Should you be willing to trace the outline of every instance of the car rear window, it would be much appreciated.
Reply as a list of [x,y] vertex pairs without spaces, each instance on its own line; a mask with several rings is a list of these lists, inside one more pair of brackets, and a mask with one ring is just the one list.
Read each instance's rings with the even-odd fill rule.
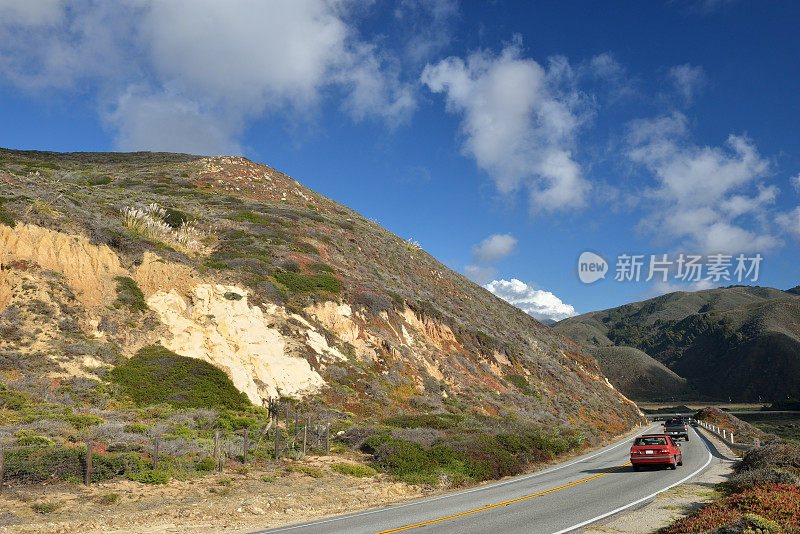
[[663,445],[667,445],[667,441],[665,437],[640,437],[635,440],[634,446],[648,446]]

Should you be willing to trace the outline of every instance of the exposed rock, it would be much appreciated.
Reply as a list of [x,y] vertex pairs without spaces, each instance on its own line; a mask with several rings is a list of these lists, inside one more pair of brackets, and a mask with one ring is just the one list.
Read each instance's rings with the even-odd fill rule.
[[[246,290],[233,286],[199,284],[190,291],[191,299],[188,304],[175,290],[157,292],[148,299],[148,305],[157,312],[172,334],[172,338],[161,340],[164,345],[178,354],[203,359],[224,370],[231,378],[236,388],[245,393],[254,404],[261,405],[263,399],[281,395],[294,396],[317,391],[324,383],[323,379],[310,365],[306,359],[289,354],[291,345],[273,325],[286,317],[276,306],[264,313],[259,306],[249,306]],[[229,292],[234,292],[243,296],[240,300],[228,300],[224,295]]]
[[[113,277],[124,273],[117,256],[109,247],[92,245],[86,238],[59,232],[28,224],[18,224],[13,228],[0,224],[0,263],[23,260],[33,262],[45,269],[62,273],[76,293],[78,299],[86,305],[99,305],[108,303],[113,298],[114,290]],[[2,290],[0,290],[0,304],[2,301]]]

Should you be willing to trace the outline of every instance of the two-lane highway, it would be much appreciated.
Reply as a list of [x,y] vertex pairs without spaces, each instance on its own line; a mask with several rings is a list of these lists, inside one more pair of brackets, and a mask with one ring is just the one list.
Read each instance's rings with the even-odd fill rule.
[[[315,533],[382,533],[407,532],[416,534],[439,533],[565,533],[594,522],[651,498],[657,493],[688,480],[703,471],[711,462],[711,454],[703,438],[692,428],[689,442],[681,442],[684,464],[675,470],[648,468],[634,473],[629,462],[629,451],[633,436],[615,443],[594,452],[542,471],[487,485],[422,500],[270,530],[263,532],[300,534]],[[655,425],[640,433],[659,432],[662,427]]]

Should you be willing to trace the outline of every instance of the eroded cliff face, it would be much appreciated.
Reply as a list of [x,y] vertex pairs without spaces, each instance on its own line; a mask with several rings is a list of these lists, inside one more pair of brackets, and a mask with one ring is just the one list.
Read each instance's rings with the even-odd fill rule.
[[107,246],[94,246],[83,236],[70,235],[29,224],[18,224],[14,228],[0,224],[0,263],[8,263],[12,261],[26,261],[33,262],[45,269],[58,272],[65,276],[70,286],[75,290],[77,298],[83,303],[90,306],[107,304],[113,295],[113,278],[125,273],[115,252]]
[[174,290],[156,292],[146,301],[170,330],[170,335],[162,339],[162,345],[179,354],[203,359],[225,371],[239,390],[247,394],[252,403],[260,406],[265,399],[281,396],[298,396],[317,392],[325,382],[302,355],[307,348],[311,348],[320,362],[330,362],[345,358],[339,352],[329,346],[313,327],[289,325],[290,314],[278,306],[259,307],[248,305],[247,291],[239,287],[207,284],[199,284],[191,290],[188,302]]

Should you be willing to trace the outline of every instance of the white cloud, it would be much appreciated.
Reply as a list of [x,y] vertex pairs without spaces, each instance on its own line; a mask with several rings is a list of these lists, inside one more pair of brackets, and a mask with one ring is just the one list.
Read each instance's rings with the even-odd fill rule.
[[508,256],[514,252],[518,240],[509,234],[493,234],[485,239],[479,244],[472,247],[473,258],[476,262],[489,263],[495,262]]
[[800,239],[800,206],[790,212],[777,214],[776,220],[782,229]]
[[484,286],[487,290],[513,305],[521,309],[538,320],[543,321],[556,321],[576,315],[574,307],[563,302],[551,292],[536,289],[532,286],[517,279],[508,280],[494,280]]
[[418,63],[426,60],[441,49],[450,44],[452,37],[450,23],[458,12],[458,4],[456,0],[402,0],[395,10],[395,17],[397,21],[403,28],[403,32],[406,37],[405,52],[407,59],[413,63]]
[[590,187],[574,157],[575,136],[578,128],[588,115],[582,94],[562,87],[564,78],[569,76],[568,64],[558,59],[546,70],[534,60],[522,57],[521,45],[518,41],[508,46],[497,56],[488,51],[475,52],[465,60],[452,56],[424,69],[421,80],[432,92],[445,94],[448,111],[462,115],[461,128],[465,136],[463,152],[475,159],[479,167],[489,173],[502,193],[511,193],[523,187],[528,189],[531,211],[551,211],[583,206]]
[[703,279],[690,283],[676,283],[664,282],[660,280],[654,281],[649,290],[644,296],[648,298],[674,292],[692,292],[704,290],[722,286],[722,283],[715,284],[708,279]]
[[800,174],[798,174],[798,175],[791,178],[790,182],[796,191],[800,192]]
[[[416,107],[413,85],[400,80],[399,65],[388,52],[360,38],[353,14],[364,6],[361,0],[244,0],[222,3],[209,0],[179,0],[164,2],[78,0],[65,9],[60,2],[0,2],[0,80],[28,89],[73,88],[97,93],[99,110],[121,103],[133,106],[132,97],[126,97],[131,86],[137,86],[136,104],[152,109],[160,107],[169,115],[188,116],[207,122],[222,118],[226,124],[214,133],[197,134],[188,128],[174,130],[169,149],[193,150],[198,144],[198,135],[207,137],[200,146],[210,146],[207,152],[221,152],[233,146],[249,122],[267,113],[291,113],[293,117],[311,117],[322,100],[338,98],[342,109],[355,120],[374,118],[394,125],[406,119]],[[152,141],[138,144],[150,126],[153,140],[165,139],[158,128],[164,121],[144,120],[119,108],[104,114],[115,118],[108,125],[118,129],[117,138],[128,143],[125,148],[155,148]],[[203,111],[186,115],[190,107]]]
[[474,282],[480,285],[482,285],[493,279],[497,274],[497,269],[490,266],[480,266],[471,264],[464,267],[464,272],[467,277]]
[[64,9],[63,0],[42,0],[30,1],[8,0],[0,0],[0,19],[5,24],[26,27],[52,26],[60,22],[63,16]]
[[778,188],[764,186],[756,181],[766,177],[770,169],[769,161],[761,157],[752,141],[743,136],[729,135],[725,147],[696,146],[688,138],[688,121],[684,115],[678,112],[654,119],[635,121],[631,124],[627,156],[632,161],[642,165],[654,175],[657,185],[644,194],[652,203],[648,217],[640,223],[643,228],[663,237],[684,240],[684,245],[699,253],[767,251],[780,243],[761,223],[766,206],[774,202]]
[[132,88],[120,97],[114,111],[105,119],[116,128],[115,144],[122,151],[148,150],[155,151],[184,152],[204,155],[241,154],[241,147],[231,141],[240,126],[225,117],[206,113],[194,102],[174,95],[141,93]]
[[668,77],[678,93],[683,99],[686,104],[690,104],[696,95],[707,83],[707,77],[704,70],[701,66],[694,66],[687,64],[671,67],[668,73]]

